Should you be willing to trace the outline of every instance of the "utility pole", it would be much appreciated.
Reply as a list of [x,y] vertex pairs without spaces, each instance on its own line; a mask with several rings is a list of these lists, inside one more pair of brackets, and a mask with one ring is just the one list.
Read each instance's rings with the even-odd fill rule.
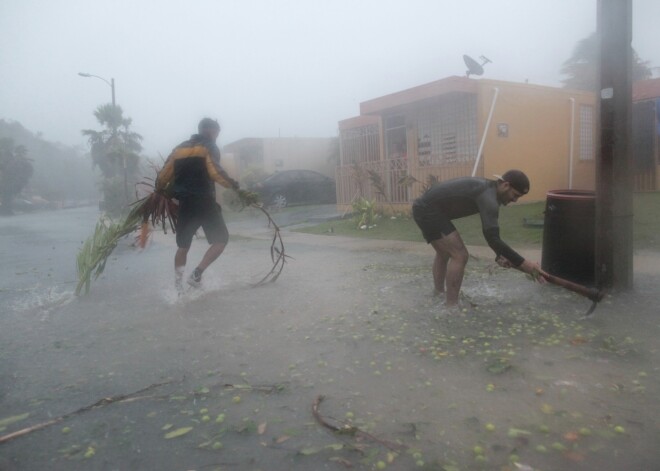
[[599,88],[600,118],[600,150],[596,164],[596,242],[595,247],[596,283],[599,288],[621,290],[631,289],[633,284],[633,171],[631,138],[632,124],[632,0],[598,0],[598,29],[600,41],[600,84]]
[[115,92],[115,83],[114,78],[111,78],[111,82],[110,84],[111,88],[112,104],[113,108],[116,107]]

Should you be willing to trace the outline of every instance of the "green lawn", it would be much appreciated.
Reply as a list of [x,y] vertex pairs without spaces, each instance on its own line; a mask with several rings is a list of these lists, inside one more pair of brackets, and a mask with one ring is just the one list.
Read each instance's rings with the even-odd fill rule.
[[[323,223],[298,229],[295,231],[315,234],[334,235],[379,239],[414,241],[423,241],[421,233],[411,218],[403,218],[391,219],[387,217],[381,217],[376,222],[376,227],[369,230],[359,230],[353,218]],[[543,227],[528,227],[522,223],[526,220],[542,221],[546,202],[538,202],[527,204],[518,204],[500,208],[501,237],[511,246],[522,248],[540,248],[542,244]],[[634,240],[635,248],[640,249],[660,250],[660,193],[640,193],[634,195]],[[453,221],[467,245],[485,245],[478,215]]]

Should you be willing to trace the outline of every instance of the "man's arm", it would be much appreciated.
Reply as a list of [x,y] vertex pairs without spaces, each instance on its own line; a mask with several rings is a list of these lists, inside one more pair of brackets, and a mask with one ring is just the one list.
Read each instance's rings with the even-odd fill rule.
[[499,234],[499,228],[491,228],[483,232],[489,245],[495,252],[497,256],[495,261],[501,266],[507,268],[511,267],[530,275],[538,282],[542,283],[546,280],[541,276],[541,267],[536,263],[525,259],[500,239]]
[[510,247],[500,238],[499,227],[492,227],[483,230],[484,236],[490,248],[495,252],[498,257],[502,256],[508,260],[513,266],[517,268],[524,262],[524,258]]
[[[516,269],[532,276],[534,280],[542,284],[546,282],[546,274],[538,264],[525,259],[523,263],[516,267]],[[496,261],[502,268],[509,268],[513,267],[510,261],[504,257],[500,255],[496,256]]]
[[219,162],[219,152],[217,152],[217,156],[212,155],[212,149],[206,154],[206,166],[209,176],[217,183],[224,187],[236,190],[239,190],[239,184],[236,180],[232,179],[220,165]]
[[171,153],[168,157],[162,169],[158,173],[156,178],[155,187],[156,191],[161,191],[165,189],[172,181],[174,176],[174,159],[173,157],[174,153]]
[[488,244],[496,255],[496,260],[499,265],[507,268],[512,267],[530,275],[540,282],[545,281],[539,275],[541,269],[538,264],[525,259],[508,245],[500,238],[500,234],[498,222],[499,206],[494,194],[483,193],[484,198],[477,201],[481,215],[483,231],[484,236]]

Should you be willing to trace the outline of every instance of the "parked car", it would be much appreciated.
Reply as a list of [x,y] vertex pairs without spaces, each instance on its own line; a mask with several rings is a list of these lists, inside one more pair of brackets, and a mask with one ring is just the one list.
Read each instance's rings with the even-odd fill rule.
[[316,171],[302,170],[286,170],[275,173],[255,185],[251,190],[258,193],[266,206],[278,208],[283,208],[290,205],[303,204],[329,204],[336,203],[336,188],[334,179],[328,177]]

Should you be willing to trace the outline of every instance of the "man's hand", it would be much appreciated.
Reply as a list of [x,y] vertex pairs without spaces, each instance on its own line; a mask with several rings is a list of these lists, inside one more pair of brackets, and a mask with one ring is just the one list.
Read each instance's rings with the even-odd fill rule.
[[238,195],[239,199],[241,203],[244,207],[250,206],[253,204],[260,204],[259,195],[256,193],[244,190],[238,189],[236,191]]
[[538,263],[529,261],[530,260],[524,260],[522,264],[517,268],[527,274],[531,276],[533,280],[539,283],[544,284],[546,281],[542,274],[544,273]]
[[495,260],[498,265],[504,268],[511,268],[512,266],[511,262],[506,258],[500,255],[498,255]]

